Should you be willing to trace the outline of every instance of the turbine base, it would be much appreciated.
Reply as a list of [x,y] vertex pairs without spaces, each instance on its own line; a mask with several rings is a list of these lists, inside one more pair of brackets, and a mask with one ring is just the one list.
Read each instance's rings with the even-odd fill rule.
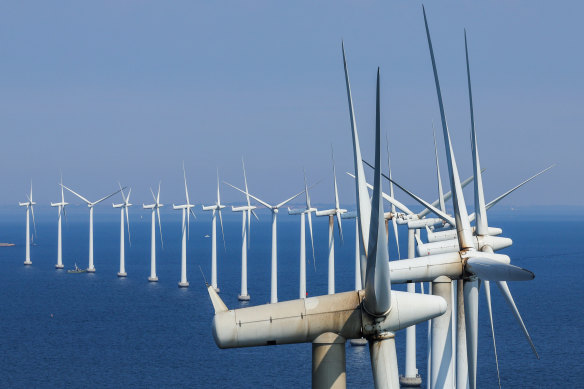
[[87,271],[85,272],[91,273],[95,273],[96,269],[94,268],[89,268],[85,270]]
[[185,288],[189,287],[189,283],[187,282],[179,282],[178,285],[180,288]]
[[64,265],[62,264],[56,264],[55,267],[57,269],[63,269],[64,267]]
[[238,300],[241,301],[249,301],[250,299],[250,295],[243,295],[239,294],[238,296]]
[[32,262],[29,260],[25,260],[24,263],[24,265],[32,265]]
[[156,277],[148,277],[148,281],[151,282],[158,282],[158,277],[154,276]]
[[399,379],[400,385],[402,388],[415,387],[421,387],[422,383],[421,375],[417,374],[416,375],[415,377],[409,377],[401,375],[400,375]]
[[123,272],[118,272],[117,275],[119,277],[126,277],[127,275],[128,274],[124,272],[122,273]]
[[357,346],[357,347],[361,346],[365,346],[369,343],[368,342],[367,340],[363,338],[358,338],[360,339],[351,339],[350,342],[351,346]]

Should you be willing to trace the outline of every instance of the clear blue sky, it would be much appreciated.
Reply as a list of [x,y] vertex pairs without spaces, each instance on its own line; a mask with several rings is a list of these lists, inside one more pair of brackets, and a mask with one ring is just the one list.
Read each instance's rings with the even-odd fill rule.
[[[115,189],[117,180],[133,187],[133,202],[150,201],[149,187],[163,181],[163,203],[183,202],[181,162],[186,161],[191,197],[196,204],[212,202],[215,189],[215,167],[219,166],[222,179],[242,185],[240,158],[246,158],[250,190],[268,202],[277,202],[302,189],[302,167],[313,181],[331,175],[330,145],[334,144],[341,200],[345,204],[353,202],[353,182],[342,173],[352,167],[351,141],[340,48],[341,38],[346,45],[359,129],[365,156],[371,155],[373,139],[375,70],[380,65],[382,77],[382,129],[389,132],[394,177],[429,200],[436,197],[431,130],[432,119],[439,125],[439,114],[419,1],[372,1],[289,2],[119,1],[89,2],[68,1],[4,2],[0,5],[0,123],[2,134],[0,205],[21,202],[32,178],[38,203],[55,202],[60,168],[66,183],[93,200]],[[509,199],[507,205],[584,205],[582,194],[583,97],[582,2],[501,1],[497,2],[443,1],[426,4],[454,147],[463,176],[470,175],[469,119],[464,56],[463,27],[468,32],[479,147],[485,174],[486,196],[488,200],[553,162],[559,166]],[[314,202],[333,202],[330,179],[313,191]],[[225,201],[240,201],[239,193],[222,186]],[[446,181],[445,157],[441,148],[443,175]]]

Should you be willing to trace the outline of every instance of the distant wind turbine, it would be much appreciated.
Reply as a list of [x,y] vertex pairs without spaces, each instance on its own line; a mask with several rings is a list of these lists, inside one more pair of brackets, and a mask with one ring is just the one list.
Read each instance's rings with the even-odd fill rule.
[[150,276],[148,279],[149,282],[157,282],[158,280],[156,269],[156,217],[157,215],[161,242],[163,248],[163,243],[161,227],[160,214],[160,207],[164,206],[160,202],[160,183],[159,183],[157,195],[155,197],[151,188],[152,198],[153,196],[154,203],[149,205],[143,205],[144,209],[152,209],[151,216],[151,271]]
[[305,299],[307,295],[306,288],[306,265],[305,220],[305,216],[308,216],[309,229],[311,241],[313,264],[315,265],[314,245],[311,214],[318,211],[317,209],[312,207],[311,205],[305,171],[304,173],[305,193],[306,204],[304,209],[292,209],[288,208],[289,215],[300,215],[301,219],[300,230],[300,269],[299,292],[300,299]]
[[343,243],[343,239],[341,219],[341,215],[348,211],[345,209],[341,209],[340,207],[336,177],[336,171],[334,159],[334,155],[331,148],[333,167],[333,179],[334,185],[335,207],[332,209],[315,212],[317,216],[328,216],[329,220],[329,239],[328,246],[329,244],[328,269],[328,294],[335,294],[335,270],[334,247],[334,220],[336,217],[341,244]]
[[62,217],[65,213],[65,206],[69,204],[64,200],[64,190],[62,184],[62,175],[61,177],[60,189],[61,193],[61,201],[57,203],[51,203],[51,207],[58,207],[58,224],[57,259],[57,263],[55,266],[56,269],[63,269],[64,267],[62,260]]
[[221,229],[224,249],[226,251],[225,239],[223,227],[222,216],[221,210],[226,207],[221,203],[220,199],[219,176],[217,169],[217,200],[215,204],[210,206],[202,206],[203,211],[212,211],[212,267],[212,286],[219,292],[217,281],[217,230],[216,224],[217,213],[219,216]]
[[125,195],[120,185],[119,185],[121,193],[123,200],[123,202],[119,204],[113,204],[114,208],[120,208],[120,269],[118,273],[118,277],[126,277],[127,275],[125,268],[125,248],[124,215],[127,223],[128,235],[128,241],[131,246],[130,229],[128,208],[132,205],[129,201],[130,201],[131,191],[131,187],[127,197]]
[[189,285],[187,280],[186,267],[187,260],[186,256],[187,244],[187,238],[189,234],[190,222],[190,217],[191,213],[194,217],[196,217],[192,209],[195,205],[190,203],[187,184],[186,176],[186,172],[183,161],[183,173],[185,189],[186,203],[182,205],[173,205],[173,209],[178,210],[182,210],[182,234],[181,267],[181,279],[179,283],[179,287],[188,287]]
[[269,209],[272,213],[272,243],[271,266],[271,303],[275,303],[278,301],[277,294],[277,215],[280,208],[300,195],[305,192],[304,190],[287,199],[276,205],[271,205],[255,196],[232,185],[226,182],[224,182],[228,185],[246,195],[252,198],[259,203]]
[[89,223],[89,265],[86,272],[95,272],[93,250],[93,210],[96,205],[111,197],[125,189],[125,187],[110,194],[96,201],[92,202],[87,199],[66,186],[61,184],[63,188],[67,189],[70,192],[82,200],[86,203],[89,209],[89,214],[90,218]]
[[30,214],[32,214],[34,232],[36,236],[36,226],[34,214],[34,206],[37,203],[33,201],[32,179],[31,181],[30,190],[30,195],[26,194],[26,196],[28,201],[24,202],[19,202],[19,206],[26,206],[26,237],[25,258],[24,265],[32,265],[30,254],[30,236],[31,238],[30,229]]

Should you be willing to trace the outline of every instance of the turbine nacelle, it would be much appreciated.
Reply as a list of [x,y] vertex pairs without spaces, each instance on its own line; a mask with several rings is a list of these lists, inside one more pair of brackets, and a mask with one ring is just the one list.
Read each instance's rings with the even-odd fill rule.
[[[454,239],[436,241],[429,243],[425,243],[418,242],[417,249],[418,254],[420,257],[449,252],[459,251],[460,249],[456,236]],[[473,243],[476,250],[488,245],[495,251],[497,251],[511,246],[513,242],[510,238],[494,236],[474,236]]]

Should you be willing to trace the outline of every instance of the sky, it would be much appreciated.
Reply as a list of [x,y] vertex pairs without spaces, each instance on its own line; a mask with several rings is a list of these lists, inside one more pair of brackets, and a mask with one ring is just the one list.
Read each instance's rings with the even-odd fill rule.
[[[353,170],[352,146],[341,53],[341,39],[345,43],[363,157],[373,160],[376,69],[381,68],[382,131],[388,134],[394,179],[430,201],[437,195],[431,122],[440,130],[439,114],[420,1],[253,1],[103,1],[97,2],[53,1],[0,2],[0,103],[2,206],[17,206],[33,182],[35,200],[41,205],[57,200],[60,171],[66,184],[93,201],[117,189],[117,181],[132,188],[132,203],[151,202],[150,188],[162,181],[161,200],[167,204],[185,202],[181,164],[185,163],[191,200],[197,205],[215,202],[217,168],[221,179],[242,186],[241,158],[245,158],[250,192],[270,203],[278,203],[303,189],[303,167],[311,183],[324,179],[310,194],[315,204],[333,203],[331,146],[334,150],[341,203],[349,207],[354,201],[354,183],[344,172]],[[584,165],[582,124],[584,55],[582,51],[580,20],[584,6],[578,1],[549,2],[517,1],[442,1],[425,3],[456,158],[463,178],[471,174],[470,129],[463,32],[467,28],[477,133],[487,201],[554,162],[558,166],[504,201],[507,206],[584,206],[581,169]],[[222,184],[222,201],[238,203],[244,199],[239,193]],[[443,180],[448,187],[443,142],[438,139]],[[404,194],[397,192],[398,199],[411,204]],[[468,204],[472,206],[472,191],[468,191]],[[68,195],[67,201],[80,203]]]

